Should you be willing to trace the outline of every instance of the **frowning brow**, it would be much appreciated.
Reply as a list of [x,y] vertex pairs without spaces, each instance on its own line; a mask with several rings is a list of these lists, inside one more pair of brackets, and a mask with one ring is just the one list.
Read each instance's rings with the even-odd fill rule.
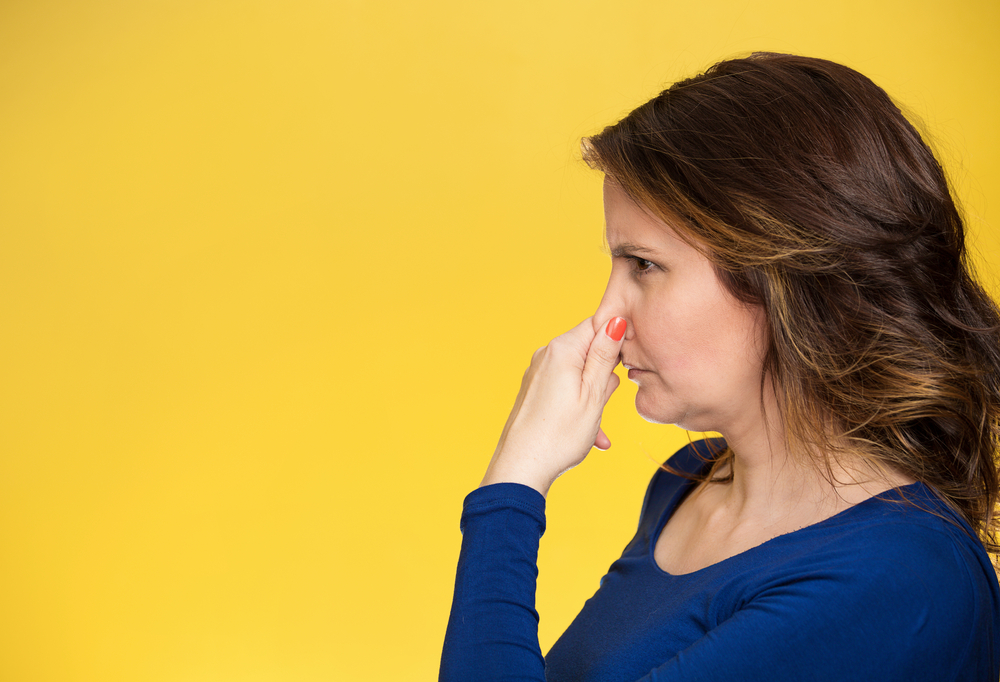
[[610,250],[611,257],[620,258],[630,256],[656,255],[656,250],[637,244],[625,242],[614,245]]

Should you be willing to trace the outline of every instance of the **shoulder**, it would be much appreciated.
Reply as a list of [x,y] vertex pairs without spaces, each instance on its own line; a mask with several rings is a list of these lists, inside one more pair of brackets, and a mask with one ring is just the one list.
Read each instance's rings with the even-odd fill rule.
[[[865,501],[815,528],[787,535],[774,542],[764,567],[758,566],[760,581],[749,600],[761,607],[790,606],[808,609],[829,633],[851,622],[851,629],[840,634],[851,648],[862,647],[862,641],[879,642],[884,656],[923,659],[927,666],[949,660],[962,669],[974,669],[995,676],[997,653],[1000,649],[1000,591],[988,554],[968,528],[926,487],[918,484]],[[910,665],[899,659],[897,666]]]
[[[839,672],[823,679],[937,679],[960,680],[997,679],[1000,648],[1000,592],[989,558],[977,539],[941,512],[946,508],[927,488],[907,486],[909,499],[884,495],[862,503],[826,521],[777,538],[719,565],[720,579],[713,593],[713,621],[720,626],[727,621],[770,632],[769,638],[791,643],[791,651],[810,651],[810,662]],[[844,651],[852,652],[850,661],[841,658]]]
[[870,581],[883,589],[920,590],[938,594],[952,592],[956,599],[973,589],[996,587],[997,580],[987,553],[968,525],[924,484],[914,484],[873,497],[815,525],[774,539],[773,558],[783,563],[790,557],[814,570],[824,567],[834,574],[842,569],[856,587]]
[[856,557],[902,569],[906,568],[922,576],[924,580],[967,573],[983,574],[995,583],[996,577],[984,547],[968,524],[926,485],[917,483],[877,495],[832,518],[820,527],[851,548]]
[[[989,615],[993,622],[1000,620],[1000,593],[994,568],[987,552],[971,528],[928,487],[919,483],[885,493],[859,505],[856,513],[858,529],[854,543],[859,556],[871,571],[890,574],[892,582],[910,590],[923,592],[945,612],[952,611],[958,620],[966,622]],[[991,614],[978,613],[987,607]]]

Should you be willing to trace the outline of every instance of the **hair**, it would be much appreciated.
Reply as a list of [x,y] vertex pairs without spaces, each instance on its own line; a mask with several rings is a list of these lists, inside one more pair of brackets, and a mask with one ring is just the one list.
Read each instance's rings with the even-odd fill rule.
[[1000,311],[974,278],[965,245],[963,223],[940,163],[888,95],[861,73],[827,60],[758,52],[748,57],[720,62],[699,75],[677,83],[583,143],[584,160],[616,182],[633,200],[672,226],[712,261],[723,285],[738,300],[764,309],[769,336],[761,385],[770,376],[778,399],[787,439],[819,459],[831,473],[831,457],[853,454],[880,472],[889,468],[930,486],[967,520],[989,551],[997,553],[998,449],[1000,430]]

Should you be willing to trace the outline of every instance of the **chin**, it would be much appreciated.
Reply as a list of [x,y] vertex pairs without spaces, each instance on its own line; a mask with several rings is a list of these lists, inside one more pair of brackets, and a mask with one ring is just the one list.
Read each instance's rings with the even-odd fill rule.
[[715,420],[707,418],[705,413],[693,413],[690,405],[679,405],[663,399],[657,400],[639,390],[635,398],[635,406],[638,414],[649,423],[674,425],[684,430],[696,432],[713,432],[717,430]]
[[651,423],[658,424],[676,424],[680,420],[681,416],[676,414],[672,414],[665,406],[645,396],[640,388],[635,397],[635,405],[637,413],[645,420]]

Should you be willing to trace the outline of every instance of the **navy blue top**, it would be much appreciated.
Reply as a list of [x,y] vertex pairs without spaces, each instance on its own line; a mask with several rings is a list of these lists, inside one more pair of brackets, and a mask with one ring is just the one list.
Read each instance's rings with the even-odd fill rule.
[[[544,660],[539,649],[534,598],[538,541],[545,529],[544,498],[530,487],[505,482],[481,488],[467,496],[462,517],[463,540],[440,674],[441,681],[498,680],[617,682],[685,680],[780,680],[976,682],[1000,678],[1000,590],[987,554],[968,526],[927,487],[918,483],[885,492],[814,525],[775,538],[749,550],[692,573],[674,576],[660,569],[652,556],[657,537],[676,507],[694,485],[687,479],[658,469],[649,484],[636,535],[602,580],[599,588]],[[678,452],[669,462],[676,470],[701,472],[716,449],[703,440]]]

